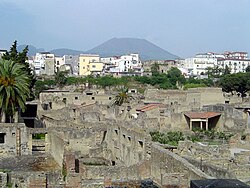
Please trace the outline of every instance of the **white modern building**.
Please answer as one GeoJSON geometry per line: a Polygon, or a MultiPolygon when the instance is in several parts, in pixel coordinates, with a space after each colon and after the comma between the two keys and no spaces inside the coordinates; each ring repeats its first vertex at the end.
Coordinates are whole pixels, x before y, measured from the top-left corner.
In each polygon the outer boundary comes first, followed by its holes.
{"type": "Polygon", "coordinates": [[[214,68],[216,67],[224,69],[225,69],[227,65],[229,69],[230,69],[231,73],[245,72],[246,67],[250,65],[249,63],[248,56],[247,52],[226,52],[222,54],[220,54],[209,52],[210,53],[198,54],[192,58],[188,58],[183,61],[182,68],[186,69],[188,73],[188,75],[192,75],[196,76],[199,75],[206,74],[207,70],[209,67],[214,68]]]}
{"type": "Polygon", "coordinates": [[[221,68],[225,69],[227,65],[228,69],[229,67],[230,73],[246,72],[245,71],[248,66],[250,66],[250,60],[246,59],[241,59],[225,58],[227,59],[222,59],[218,60],[217,64],[219,68],[221,68]]]}
{"type": "Polygon", "coordinates": [[[217,59],[215,55],[216,54],[211,53],[208,53],[204,54],[198,54],[193,58],[188,58],[184,60],[184,68],[188,70],[188,75],[198,75],[205,74],[207,70],[208,67],[214,67],[217,63],[217,59]]]}
{"type": "Polygon", "coordinates": [[[1,50],[0,48],[0,59],[1,59],[3,55],[8,51],[6,50],[1,50]]]}
{"type": "Polygon", "coordinates": [[[58,72],[61,66],[65,64],[65,60],[64,57],[55,56],[55,72],[58,72]]]}
{"type": "Polygon", "coordinates": [[[117,56],[106,58],[101,58],[101,60],[105,65],[105,72],[108,73],[109,73],[115,76],[130,75],[142,75],[143,73],[142,63],[139,58],[139,54],[129,54],[127,55],[117,56]]]}
{"type": "Polygon", "coordinates": [[[35,58],[34,56],[33,66],[35,70],[35,74],[38,75],[43,75],[41,74],[48,75],[54,75],[55,71],[55,55],[48,52],[42,52],[40,53],[36,53],[35,58]]]}

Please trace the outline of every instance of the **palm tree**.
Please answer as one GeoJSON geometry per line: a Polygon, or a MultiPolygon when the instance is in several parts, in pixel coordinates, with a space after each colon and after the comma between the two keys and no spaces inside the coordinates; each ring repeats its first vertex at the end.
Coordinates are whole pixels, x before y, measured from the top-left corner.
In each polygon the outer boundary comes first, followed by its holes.
{"type": "Polygon", "coordinates": [[[20,63],[16,63],[12,61],[8,60],[0,60],[0,108],[2,115],[2,122],[5,122],[5,116],[10,117],[10,121],[12,121],[13,115],[17,112],[19,108],[24,112],[25,110],[25,104],[26,100],[30,95],[30,88],[29,88],[31,81],[31,79],[28,74],[25,70],[25,65],[20,63]]]}
{"type": "Polygon", "coordinates": [[[133,100],[133,97],[128,94],[128,88],[122,88],[116,96],[113,101],[113,104],[116,105],[120,106],[124,103],[129,103],[132,98],[133,100]]]}

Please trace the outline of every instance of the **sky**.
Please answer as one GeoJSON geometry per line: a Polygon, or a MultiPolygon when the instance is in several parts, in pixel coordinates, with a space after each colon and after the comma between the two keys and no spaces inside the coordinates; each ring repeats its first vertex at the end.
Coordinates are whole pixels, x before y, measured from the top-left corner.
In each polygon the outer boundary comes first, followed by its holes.
{"type": "Polygon", "coordinates": [[[250,0],[0,0],[0,49],[9,49],[15,39],[20,44],[28,44],[33,45],[38,48],[43,48],[47,51],[58,48],[67,48],[84,51],[88,50],[114,37],[119,38],[125,37],[145,39],[174,54],[184,58],[191,57],[198,53],[208,52],[243,51],[250,53],[250,0]]]}

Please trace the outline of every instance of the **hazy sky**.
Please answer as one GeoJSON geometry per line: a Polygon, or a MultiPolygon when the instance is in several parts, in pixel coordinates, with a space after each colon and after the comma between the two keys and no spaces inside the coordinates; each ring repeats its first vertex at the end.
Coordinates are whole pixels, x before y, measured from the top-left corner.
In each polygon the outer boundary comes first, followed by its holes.
{"type": "Polygon", "coordinates": [[[14,40],[17,40],[19,44],[30,44],[48,50],[59,48],[69,48],[79,50],[88,50],[114,37],[131,37],[147,39],[151,42],[172,53],[182,57],[190,57],[197,53],[211,51],[215,52],[232,51],[246,51],[250,53],[250,0],[0,0],[0,49],[9,49],[14,40]]]}

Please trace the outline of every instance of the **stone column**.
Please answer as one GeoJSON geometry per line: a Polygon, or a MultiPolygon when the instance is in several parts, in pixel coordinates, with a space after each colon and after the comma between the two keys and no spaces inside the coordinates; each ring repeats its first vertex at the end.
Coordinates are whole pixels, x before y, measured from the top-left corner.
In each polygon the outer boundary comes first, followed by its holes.
{"type": "Polygon", "coordinates": [[[206,130],[208,130],[208,119],[206,119],[206,130]]]}
{"type": "Polygon", "coordinates": [[[14,115],[14,123],[18,123],[18,116],[19,114],[17,110],[14,115]]]}
{"type": "Polygon", "coordinates": [[[1,116],[1,123],[5,123],[6,121],[6,116],[5,112],[2,111],[1,116]]]}
{"type": "Polygon", "coordinates": [[[203,129],[202,124],[204,122],[200,121],[200,129],[202,130],[203,129]]]}
{"type": "Polygon", "coordinates": [[[192,130],[192,121],[190,117],[190,119],[189,125],[191,132],[192,130]]]}

